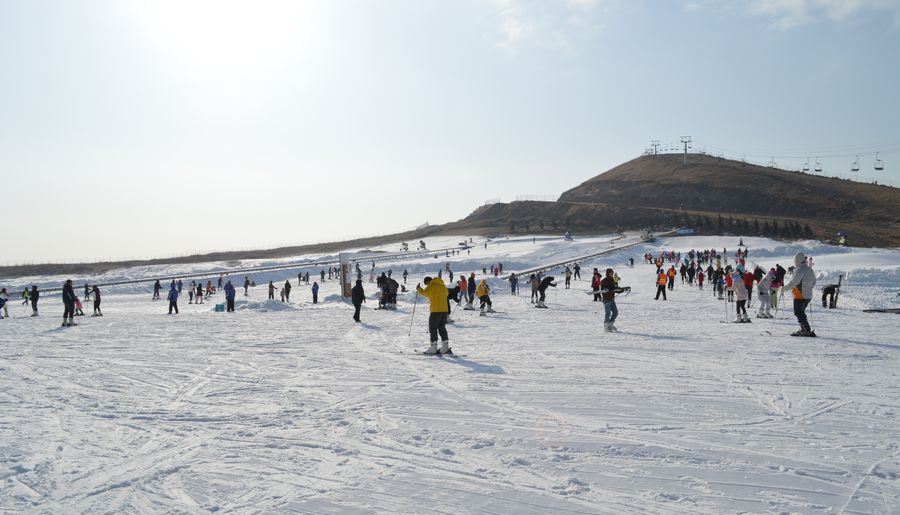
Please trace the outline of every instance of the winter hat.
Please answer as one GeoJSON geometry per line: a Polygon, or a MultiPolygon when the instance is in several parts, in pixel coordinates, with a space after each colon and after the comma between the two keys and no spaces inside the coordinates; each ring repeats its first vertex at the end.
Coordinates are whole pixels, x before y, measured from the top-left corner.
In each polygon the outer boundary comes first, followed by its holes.
{"type": "Polygon", "coordinates": [[[803,252],[799,252],[795,255],[794,262],[795,266],[799,266],[807,261],[807,257],[803,252]]]}

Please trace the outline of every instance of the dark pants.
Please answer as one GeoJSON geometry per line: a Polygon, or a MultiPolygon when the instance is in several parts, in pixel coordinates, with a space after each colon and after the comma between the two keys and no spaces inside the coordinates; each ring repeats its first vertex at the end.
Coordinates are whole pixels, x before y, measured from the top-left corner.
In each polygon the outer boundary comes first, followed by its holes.
{"type": "Polygon", "coordinates": [[[93,304],[94,313],[97,314],[101,313],[101,311],[100,307],[101,301],[100,299],[96,299],[93,304]]]}
{"type": "Polygon", "coordinates": [[[274,290],[270,290],[269,292],[269,296],[267,297],[271,300],[274,300],[275,296],[274,295],[274,290]]]}
{"type": "Polygon", "coordinates": [[[580,270],[578,270],[574,272],[574,277],[576,280],[580,280],[580,270]]]}
{"type": "Polygon", "coordinates": [[[483,307],[486,305],[491,308],[492,304],[489,295],[485,295],[480,297],[479,298],[479,299],[481,303],[481,307],[483,307]]]}
{"type": "Polygon", "coordinates": [[[313,303],[316,304],[317,304],[318,300],[318,295],[317,293],[313,293],[312,298],[313,296],[313,303]]]}
{"type": "Polygon", "coordinates": [[[173,314],[172,313],[174,309],[175,314],[178,314],[179,312],[177,304],[177,301],[170,300],[169,305],[169,314],[173,314]]]}
{"type": "Polygon", "coordinates": [[[826,286],[823,290],[822,298],[822,302],[823,308],[827,307],[834,308],[835,304],[834,298],[835,298],[836,289],[830,286],[826,286]]]}
{"type": "Polygon", "coordinates": [[[448,317],[448,313],[431,313],[429,319],[429,324],[430,342],[438,342],[438,334],[440,338],[443,342],[449,340],[448,334],[446,328],[448,317]]]}
{"type": "Polygon", "coordinates": [[[38,311],[37,306],[37,302],[39,302],[35,299],[31,299],[31,304],[33,311],[33,313],[37,313],[38,311]]]}
{"type": "Polygon", "coordinates": [[[670,290],[674,290],[674,278],[670,278],[668,282],[668,289],[670,290]]]}
{"type": "Polygon", "coordinates": [[[227,298],[226,301],[227,306],[226,309],[229,312],[234,312],[235,308],[234,307],[234,298],[227,298]]]}
{"type": "Polygon", "coordinates": [[[594,293],[593,297],[593,301],[600,301],[602,300],[601,295],[600,291],[599,293],[599,288],[592,288],[594,293]]]}
{"type": "Polygon", "coordinates": [[[658,287],[655,299],[657,301],[662,293],[663,300],[667,300],[666,295],[666,285],[658,285],[658,287]]]}
{"type": "Polygon", "coordinates": [[[361,302],[358,303],[356,302],[353,303],[355,310],[353,318],[353,319],[358,322],[360,321],[360,316],[361,302]]]}
{"type": "Polygon", "coordinates": [[[545,294],[546,290],[544,289],[540,289],[542,290],[538,290],[539,296],[539,302],[544,302],[545,298],[545,294]]]}
{"type": "Polygon", "coordinates": [[[747,315],[746,307],[745,306],[747,301],[745,300],[738,300],[736,304],[736,313],[739,315],[744,314],[742,315],[747,315]]]}
{"type": "Polygon", "coordinates": [[[285,289],[285,298],[289,303],[290,290],[285,289]]]}
{"type": "Polygon", "coordinates": [[[570,288],[571,280],[571,278],[570,277],[566,277],[565,280],[565,285],[566,289],[570,288]]]}
{"type": "Polygon", "coordinates": [[[805,311],[810,302],[810,299],[794,299],[794,313],[802,329],[806,331],[812,331],[805,311]]]}
{"type": "Polygon", "coordinates": [[[68,302],[64,302],[64,319],[69,318],[74,316],[75,308],[75,306],[74,301],[70,302],[66,301],[68,302]]]}

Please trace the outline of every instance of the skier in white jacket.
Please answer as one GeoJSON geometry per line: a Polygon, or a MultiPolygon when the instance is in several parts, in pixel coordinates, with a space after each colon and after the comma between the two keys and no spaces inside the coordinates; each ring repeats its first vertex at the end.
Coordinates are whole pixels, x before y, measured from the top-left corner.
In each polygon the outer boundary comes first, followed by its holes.
{"type": "Polygon", "coordinates": [[[813,291],[816,281],[816,277],[814,271],[807,265],[807,258],[804,253],[798,252],[794,258],[795,268],[792,278],[784,287],[784,288],[792,291],[794,299],[794,313],[802,329],[791,334],[794,336],[816,337],[815,333],[811,328],[805,311],[811,300],[813,295],[813,291]]]}
{"type": "Polygon", "coordinates": [[[771,285],[776,276],[774,269],[771,269],[757,284],[757,290],[760,303],[758,315],[758,318],[773,318],[770,312],[771,300],[771,285]]]}

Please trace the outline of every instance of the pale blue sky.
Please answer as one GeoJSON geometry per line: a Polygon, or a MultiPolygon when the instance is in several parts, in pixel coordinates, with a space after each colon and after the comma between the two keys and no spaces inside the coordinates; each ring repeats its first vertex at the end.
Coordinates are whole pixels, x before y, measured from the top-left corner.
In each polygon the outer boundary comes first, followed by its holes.
{"type": "MultiPolygon", "coordinates": [[[[882,150],[887,169],[879,176],[900,186],[900,0],[797,0],[361,1],[284,2],[0,0],[0,165],[5,203],[2,263],[176,255],[194,251],[271,246],[379,234],[462,218],[487,199],[528,194],[556,194],[642,152],[654,138],[666,144],[691,134],[695,148],[740,157],[799,168],[804,160],[781,156],[830,155],[882,150]]],[[[847,175],[853,156],[822,159],[827,173],[847,175]]],[[[871,180],[873,156],[860,156],[860,178],[871,180]]]]}

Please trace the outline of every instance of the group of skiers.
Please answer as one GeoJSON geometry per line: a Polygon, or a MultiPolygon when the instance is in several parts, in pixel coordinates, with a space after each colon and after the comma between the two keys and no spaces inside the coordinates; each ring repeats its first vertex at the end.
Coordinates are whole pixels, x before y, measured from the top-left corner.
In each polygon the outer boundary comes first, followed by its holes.
{"type": "Polygon", "coordinates": [[[778,292],[791,291],[794,299],[794,313],[801,328],[792,336],[816,336],[809,323],[805,311],[812,297],[812,289],[816,281],[815,274],[811,268],[811,259],[801,252],[795,256],[795,266],[791,268],[793,275],[789,282],[785,283],[787,271],[779,264],[767,271],[758,266],[749,271],[748,262],[749,250],[738,248],[734,253],[735,266],[729,265],[727,248],[720,253],[713,249],[701,251],[690,250],[682,259],[682,254],[674,251],[663,251],[656,257],[649,253],[644,256],[646,262],[654,264],[657,269],[655,279],[657,301],[661,295],[666,301],[666,290],[673,291],[676,279],[680,274],[682,284],[694,285],[695,279],[699,289],[703,289],[704,281],[708,279],[713,286],[713,294],[717,299],[735,303],[735,323],[751,323],[747,308],[755,294],[759,301],[757,318],[770,319],[775,317],[770,310],[778,307],[778,292]],[[666,261],[673,262],[666,270],[663,265],[666,261]],[[680,262],[680,271],[674,267],[680,262]]]}

